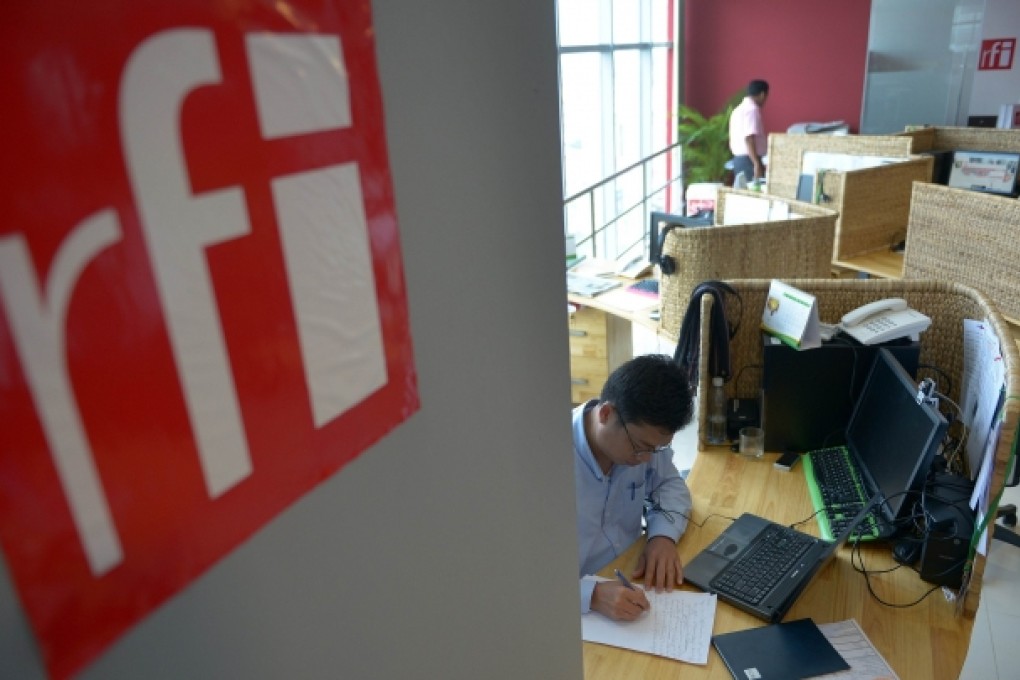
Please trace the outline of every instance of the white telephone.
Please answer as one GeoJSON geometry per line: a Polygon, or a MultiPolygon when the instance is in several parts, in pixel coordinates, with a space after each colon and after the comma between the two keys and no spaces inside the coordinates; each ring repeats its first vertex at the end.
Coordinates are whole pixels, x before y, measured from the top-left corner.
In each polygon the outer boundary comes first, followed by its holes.
{"type": "Polygon", "coordinates": [[[865,345],[877,344],[907,336],[915,337],[930,326],[931,319],[917,310],[909,308],[906,301],[901,298],[888,298],[867,304],[844,315],[839,326],[841,330],[865,345]]]}

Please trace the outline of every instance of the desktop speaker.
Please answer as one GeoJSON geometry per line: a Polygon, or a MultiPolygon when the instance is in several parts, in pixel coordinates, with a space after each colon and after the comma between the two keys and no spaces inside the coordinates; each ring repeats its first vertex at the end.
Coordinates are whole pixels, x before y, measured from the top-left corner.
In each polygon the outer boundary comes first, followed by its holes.
{"type": "Polygon", "coordinates": [[[876,345],[865,346],[852,339],[839,336],[823,343],[821,347],[802,351],[787,346],[771,335],[763,334],[762,403],[760,410],[767,451],[806,451],[845,443],[845,430],[852,414],[854,405],[865,383],[880,347],[888,349],[908,373],[915,379],[919,363],[920,347],[919,342],[902,339],[876,345]]]}
{"type": "Polygon", "coordinates": [[[974,484],[968,479],[945,473],[938,473],[926,487],[922,500],[923,513],[925,520],[925,531],[918,570],[922,580],[934,584],[957,588],[961,585],[963,570],[968,554],[975,523],[974,513],[969,506],[969,500],[974,484]]]}

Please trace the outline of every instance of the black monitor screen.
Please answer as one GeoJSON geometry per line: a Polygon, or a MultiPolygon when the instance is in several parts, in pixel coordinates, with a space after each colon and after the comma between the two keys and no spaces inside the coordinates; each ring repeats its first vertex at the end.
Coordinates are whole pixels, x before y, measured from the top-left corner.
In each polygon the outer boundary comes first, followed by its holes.
{"type": "Polygon", "coordinates": [[[649,243],[649,262],[655,264],[659,262],[662,232],[668,227],[701,227],[712,226],[714,215],[711,211],[694,216],[686,217],[681,215],[651,211],[649,219],[648,237],[649,243]]]}
{"type": "Polygon", "coordinates": [[[919,491],[947,429],[947,422],[935,406],[917,402],[917,386],[888,349],[880,349],[857,403],[847,431],[848,446],[855,451],[859,461],[874,485],[886,497],[891,518],[899,518],[909,495],[906,491],[919,491]]]}

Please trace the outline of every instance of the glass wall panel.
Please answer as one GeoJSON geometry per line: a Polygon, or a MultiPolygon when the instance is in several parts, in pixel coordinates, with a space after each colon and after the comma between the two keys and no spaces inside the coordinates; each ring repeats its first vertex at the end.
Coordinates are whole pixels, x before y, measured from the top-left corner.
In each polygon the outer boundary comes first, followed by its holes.
{"type": "Polygon", "coordinates": [[[971,80],[979,42],[984,0],[872,0],[867,67],[861,126],[861,133],[879,134],[900,132],[908,125],[925,124],[948,125],[966,125],[971,87],[971,80]]]}
{"type": "Polygon", "coordinates": [[[676,0],[557,0],[559,33],[563,185],[567,231],[575,235],[578,253],[611,259],[642,247],[650,201],[656,201],[656,210],[671,205],[666,198],[672,173],[679,175],[680,167],[671,153],[662,153],[672,141],[675,124],[675,90],[669,81],[676,71],[669,61],[675,59],[676,0]]]}

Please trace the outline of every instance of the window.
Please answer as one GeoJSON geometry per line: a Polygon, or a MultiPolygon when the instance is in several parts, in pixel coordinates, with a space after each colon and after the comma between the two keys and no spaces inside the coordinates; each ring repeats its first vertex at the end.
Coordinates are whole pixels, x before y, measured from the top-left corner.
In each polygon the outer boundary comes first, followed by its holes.
{"type": "Polygon", "coordinates": [[[564,209],[567,232],[575,236],[578,254],[612,258],[642,246],[649,211],[668,211],[680,202],[672,197],[672,177],[680,173],[680,151],[661,153],[675,142],[677,0],[558,0],[558,16],[564,209]]]}

